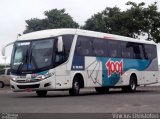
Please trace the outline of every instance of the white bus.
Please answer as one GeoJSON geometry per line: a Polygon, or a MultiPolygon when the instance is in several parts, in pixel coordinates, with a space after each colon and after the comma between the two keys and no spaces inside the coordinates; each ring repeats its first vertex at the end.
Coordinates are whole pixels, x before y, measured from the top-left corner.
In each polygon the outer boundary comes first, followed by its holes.
{"type": "Polygon", "coordinates": [[[69,94],[74,96],[79,95],[80,88],[94,87],[98,93],[107,93],[109,90],[109,88],[122,88],[123,91],[135,91],[137,86],[142,85],[152,84],[158,82],[158,68],[157,49],[156,45],[152,42],[139,40],[121,36],[110,34],[91,31],[76,29],[53,29],[51,30],[46,30],[25,34],[19,37],[14,43],[13,50],[11,58],[11,88],[14,92],[25,91],[36,91],[38,96],[46,96],[47,91],[62,90],[69,90],[69,94]]]}

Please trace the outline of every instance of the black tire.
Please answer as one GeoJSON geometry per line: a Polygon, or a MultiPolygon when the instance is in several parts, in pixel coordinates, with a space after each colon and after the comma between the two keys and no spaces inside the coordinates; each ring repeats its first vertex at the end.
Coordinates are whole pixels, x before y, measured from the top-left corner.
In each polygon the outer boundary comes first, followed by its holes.
{"type": "Polygon", "coordinates": [[[99,94],[105,94],[109,93],[109,88],[107,87],[95,87],[96,92],[99,94]]]}
{"type": "Polygon", "coordinates": [[[69,94],[72,96],[78,96],[80,91],[80,85],[79,81],[75,78],[73,81],[72,87],[69,91],[69,94]]]}
{"type": "Polygon", "coordinates": [[[0,81],[0,88],[4,88],[5,84],[4,86],[4,82],[0,81]]]}
{"type": "Polygon", "coordinates": [[[136,91],[137,83],[136,78],[135,77],[131,77],[130,81],[129,90],[131,92],[135,92],[136,91]]]}
{"type": "Polygon", "coordinates": [[[43,90],[44,91],[36,91],[38,97],[45,97],[47,95],[47,91],[43,90]]]}
{"type": "Polygon", "coordinates": [[[122,91],[125,92],[135,92],[137,87],[137,82],[135,77],[131,77],[130,80],[129,86],[122,87],[122,91]]]}

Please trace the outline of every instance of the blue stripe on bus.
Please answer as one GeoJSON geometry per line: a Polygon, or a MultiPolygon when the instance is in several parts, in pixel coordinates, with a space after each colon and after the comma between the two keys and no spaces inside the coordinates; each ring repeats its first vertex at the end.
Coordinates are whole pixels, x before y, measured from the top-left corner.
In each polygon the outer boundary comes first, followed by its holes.
{"type": "MultiPolygon", "coordinates": [[[[116,71],[114,72],[110,72],[110,76],[107,75],[109,75],[108,73],[108,69],[106,65],[107,62],[110,61],[115,64],[117,61],[117,64],[123,62],[122,65],[123,63],[123,67],[122,67],[123,69],[122,74],[131,69],[134,69],[140,71],[144,71],[149,66],[151,62],[150,60],[138,59],[129,59],[113,58],[97,58],[98,61],[99,59],[102,63],[102,71],[103,69],[102,76],[103,74],[102,85],[105,86],[113,86],[119,81],[121,73],[121,71],[117,72],[116,71]]],[[[111,67],[114,69],[112,65],[111,67]]],[[[117,66],[116,68],[118,69],[117,66]]]]}

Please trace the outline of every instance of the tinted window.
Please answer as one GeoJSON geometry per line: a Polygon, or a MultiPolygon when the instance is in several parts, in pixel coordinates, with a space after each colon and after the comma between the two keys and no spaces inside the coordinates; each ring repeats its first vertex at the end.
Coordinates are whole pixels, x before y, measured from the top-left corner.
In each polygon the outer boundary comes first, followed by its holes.
{"type": "Polygon", "coordinates": [[[120,46],[121,47],[120,45],[120,41],[116,41],[111,40],[107,42],[109,43],[108,44],[109,50],[108,48],[109,52],[109,57],[114,57],[112,58],[116,57],[120,57],[121,55],[120,56],[121,52],[120,54],[121,50],[120,46]]]}
{"type": "Polygon", "coordinates": [[[94,38],[93,43],[93,48],[94,50],[93,51],[95,56],[105,56],[107,55],[106,51],[107,51],[106,47],[107,49],[106,44],[107,46],[106,40],[102,39],[94,38]]]}
{"type": "Polygon", "coordinates": [[[31,50],[32,50],[31,57],[31,65],[33,65],[28,68],[33,70],[35,67],[35,69],[40,68],[46,67],[51,65],[52,63],[52,54],[54,42],[55,41],[51,39],[48,39],[44,40],[32,41],[31,50]]]}
{"type": "Polygon", "coordinates": [[[64,35],[63,38],[64,48],[66,55],[67,59],[68,58],[71,48],[71,47],[73,40],[74,36],[72,35],[64,35]]]}
{"type": "Polygon", "coordinates": [[[55,59],[56,66],[57,66],[65,62],[66,60],[67,62],[67,58],[68,59],[72,44],[74,36],[75,35],[64,35],[62,36],[63,44],[64,52],[58,53],[60,52],[56,52],[56,55],[54,61],[55,59]]]}
{"type": "Polygon", "coordinates": [[[122,50],[122,57],[124,58],[139,59],[144,59],[145,58],[144,53],[144,46],[145,45],[131,42],[123,42],[122,40],[121,44],[122,50]]]}
{"type": "Polygon", "coordinates": [[[133,52],[133,47],[131,42],[121,42],[122,52],[122,57],[125,58],[133,58],[133,54],[134,50],[133,52]]]}
{"type": "Polygon", "coordinates": [[[145,47],[145,58],[148,59],[153,59],[157,57],[157,50],[155,45],[150,45],[146,44],[145,47]]]}
{"type": "Polygon", "coordinates": [[[133,43],[134,57],[136,59],[144,59],[144,53],[143,48],[143,44],[133,43]]]}
{"type": "Polygon", "coordinates": [[[76,49],[76,54],[79,55],[92,56],[93,55],[92,50],[93,50],[92,45],[91,38],[82,36],[79,36],[77,40],[76,49]]]}
{"type": "Polygon", "coordinates": [[[144,44],[139,44],[140,52],[141,59],[145,59],[145,53],[144,44]]]}
{"type": "Polygon", "coordinates": [[[27,62],[29,51],[29,47],[30,49],[31,42],[15,42],[14,47],[14,49],[12,53],[11,68],[15,70],[18,70],[19,66],[20,66],[20,69],[24,71],[25,70],[27,70],[27,62]],[[21,65],[23,66],[21,68],[20,64],[21,65]]]}

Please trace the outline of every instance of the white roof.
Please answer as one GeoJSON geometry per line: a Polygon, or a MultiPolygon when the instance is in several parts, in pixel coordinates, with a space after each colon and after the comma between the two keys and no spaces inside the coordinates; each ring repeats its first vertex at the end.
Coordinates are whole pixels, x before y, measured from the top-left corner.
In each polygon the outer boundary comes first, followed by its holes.
{"type": "Polygon", "coordinates": [[[128,37],[127,37],[116,35],[105,33],[98,32],[86,30],[77,29],[69,28],[64,28],[60,29],[53,29],[38,31],[30,33],[25,34],[17,38],[19,39],[16,40],[27,40],[40,39],[52,37],[58,36],[60,35],[71,34],[75,35],[74,34],[85,36],[90,36],[94,37],[103,38],[117,40],[128,41],[137,42],[151,44],[156,44],[152,41],[149,41],[136,39],[128,37]]]}
{"type": "Polygon", "coordinates": [[[16,40],[27,40],[40,39],[52,37],[64,34],[75,34],[76,30],[77,29],[51,29],[47,30],[43,30],[29,33],[23,35],[17,38],[19,39],[16,40]]]}

